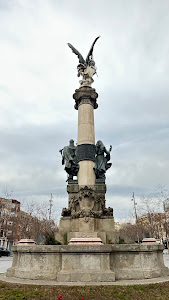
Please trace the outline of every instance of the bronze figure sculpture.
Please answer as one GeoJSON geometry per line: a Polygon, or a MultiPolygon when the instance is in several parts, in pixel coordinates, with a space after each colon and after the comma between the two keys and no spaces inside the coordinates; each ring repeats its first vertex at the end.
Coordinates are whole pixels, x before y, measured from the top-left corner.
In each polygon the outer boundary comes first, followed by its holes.
{"type": "Polygon", "coordinates": [[[112,147],[111,145],[109,151],[107,150],[102,141],[99,140],[96,144],[96,150],[95,165],[94,169],[96,177],[96,179],[105,179],[105,175],[106,171],[110,168],[112,164],[107,162],[110,160],[110,153],[112,149],[112,147]]]}
{"type": "Polygon", "coordinates": [[[67,181],[73,180],[73,176],[77,176],[78,170],[79,170],[79,166],[76,160],[76,155],[75,150],[76,152],[76,146],[74,146],[74,141],[72,138],[69,143],[69,146],[65,146],[63,149],[59,151],[61,153],[62,157],[62,165],[65,165],[65,170],[68,174],[69,175],[67,181]]]}

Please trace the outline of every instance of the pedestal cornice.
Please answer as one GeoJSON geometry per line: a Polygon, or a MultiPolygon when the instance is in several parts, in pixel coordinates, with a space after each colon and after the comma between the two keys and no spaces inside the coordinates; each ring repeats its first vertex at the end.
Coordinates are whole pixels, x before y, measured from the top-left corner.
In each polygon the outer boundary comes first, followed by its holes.
{"type": "Polygon", "coordinates": [[[82,104],[88,104],[92,105],[94,109],[97,109],[98,106],[97,101],[98,95],[94,89],[90,87],[82,87],[80,88],[75,90],[75,94],[74,92],[73,97],[75,100],[75,106],[74,106],[77,111],[78,109],[78,107],[82,104]]]}

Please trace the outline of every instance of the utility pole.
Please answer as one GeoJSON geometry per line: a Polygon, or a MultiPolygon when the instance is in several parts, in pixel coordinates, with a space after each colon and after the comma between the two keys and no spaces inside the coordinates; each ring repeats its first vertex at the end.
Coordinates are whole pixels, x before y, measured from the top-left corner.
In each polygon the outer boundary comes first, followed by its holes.
{"type": "Polygon", "coordinates": [[[132,200],[134,204],[135,218],[136,225],[137,235],[138,244],[139,244],[139,240],[138,225],[138,219],[136,207],[137,203],[135,202],[135,198],[134,191],[132,197],[131,202],[132,200]]]}
{"type": "Polygon", "coordinates": [[[49,201],[49,220],[51,220],[51,209],[53,205],[53,200],[52,199],[54,198],[51,192],[51,197],[49,201]]]}
{"type": "Polygon", "coordinates": [[[165,199],[167,200],[163,200],[163,206],[165,217],[166,236],[167,248],[169,246],[168,237],[168,219],[169,205],[169,198],[165,199]]]}

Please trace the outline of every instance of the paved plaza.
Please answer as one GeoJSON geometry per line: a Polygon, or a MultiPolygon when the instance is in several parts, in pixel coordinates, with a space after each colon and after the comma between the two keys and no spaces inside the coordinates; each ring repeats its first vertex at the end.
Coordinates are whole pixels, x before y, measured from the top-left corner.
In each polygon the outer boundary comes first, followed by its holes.
{"type": "MultiPolygon", "coordinates": [[[[164,258],[164,262],[165,266],[169,268],[169,254],[167,253],[165,254],[164,252],[163,256],[164,258]]],[[[165,250],[164,249],[164,251],[165,251],[165,250]]]]}
{"type": "Polygon", "coordinates": [[[4,273],[6,272],[8,268],[10,268],[12,264],[12,260],[13,258],[12,256],[6,257],[2,256],[1,258],[0,256],[0,273],[4,273]]]}

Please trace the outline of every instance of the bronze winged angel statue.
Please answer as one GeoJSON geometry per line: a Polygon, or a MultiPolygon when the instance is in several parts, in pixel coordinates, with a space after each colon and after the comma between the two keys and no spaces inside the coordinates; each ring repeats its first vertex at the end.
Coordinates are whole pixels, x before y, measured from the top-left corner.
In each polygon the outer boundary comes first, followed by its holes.
{"type": "Polygon", "coordinates": [[[69,42],[68,45],[72,50],[72,52],[76,54],[78,56],[79,62],[78,66],[77,67],[78,72],[77,76],[79,77],[82,76],[82,80],[78,81],[80,82],[80,87],[84,86],[88,86],[91,87],[91,85],[94,81],[93,78],[92,78],[95,73],[96,75],[96,69],[95,62],[93,58],[93,52],[94,46],[96,42],[99,38],[101,36],[98,36],[94,41],[91,47],[87,56],[86,61],[83,57],[78,50],[76,50],[69,42]]]}

